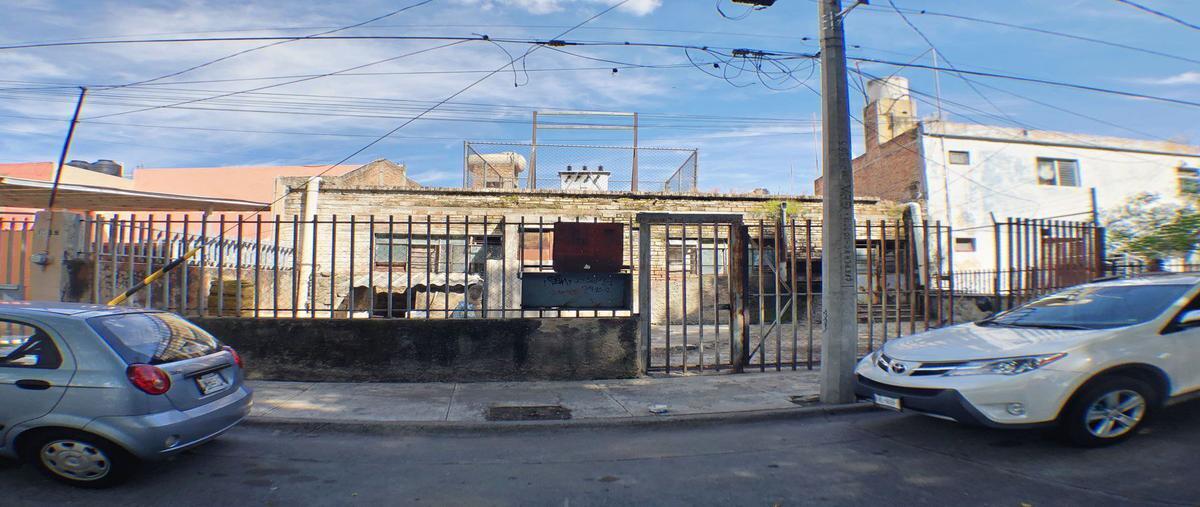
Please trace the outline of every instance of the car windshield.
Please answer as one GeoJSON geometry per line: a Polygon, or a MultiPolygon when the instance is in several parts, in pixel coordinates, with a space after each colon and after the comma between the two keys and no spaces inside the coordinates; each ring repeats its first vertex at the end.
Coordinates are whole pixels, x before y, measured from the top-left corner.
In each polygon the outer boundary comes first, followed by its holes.
{"type": "Polygon", "coordinates": [[[979,325],[989,325],[1067,329],[1097,329],[1112,328],[1139,324],[1155,318],[1181,297],[1192,286],[1159,284],[1155,285],[1086,285],[1074,287],[1038,299],[1027,304],[982,321],[979,325]]]}
{"type": "Polygon", "coordinates": [[[127,313],[96,317],[88,320],[89,324],[129,363],[161,364],[204,356],[220,351],[220,343],[211,335],[193,324],[174,314],[153,312],[149,313],[127,313]]]}

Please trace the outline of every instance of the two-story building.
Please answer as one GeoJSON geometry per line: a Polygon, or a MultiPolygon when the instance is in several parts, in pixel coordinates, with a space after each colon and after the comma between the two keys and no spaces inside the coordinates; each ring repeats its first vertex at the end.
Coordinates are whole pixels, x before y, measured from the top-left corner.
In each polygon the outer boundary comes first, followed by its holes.
{"type": "MultiPolygon", "coordinates": [[[[920,205],[924,220],[954,227],[954,262],[956,270],[989,269],[996,267],[996,245],[992,223],[1012,218],[1103,222],[1105,213],[1119,207],[1139,193],[1150,192],[1168,199],[1184,199],[1200,192],[1200,147],[1173,142],[1122,138],[953,122],[937,119],[919,120],[906,79],[896,77],[868,83],[868,103],[864,110],[865,152],[853,161],[855,194],[920,205]]],[[[818,195],[823,191],[820,178],[815,184],[818,195]]]]}

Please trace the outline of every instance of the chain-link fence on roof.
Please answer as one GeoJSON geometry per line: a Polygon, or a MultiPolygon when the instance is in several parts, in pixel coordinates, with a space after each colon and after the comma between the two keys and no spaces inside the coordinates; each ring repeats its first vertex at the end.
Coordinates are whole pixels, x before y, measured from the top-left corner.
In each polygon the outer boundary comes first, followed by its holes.
{"type": "Polygon", "coordinates": [[[464,147],[463,188],[532,189],[587,191],[621,191],[686,193],[696,191],[698,182],[698,153],[696,149],[612,146],[479,142],[465,142],[464,147]]]}

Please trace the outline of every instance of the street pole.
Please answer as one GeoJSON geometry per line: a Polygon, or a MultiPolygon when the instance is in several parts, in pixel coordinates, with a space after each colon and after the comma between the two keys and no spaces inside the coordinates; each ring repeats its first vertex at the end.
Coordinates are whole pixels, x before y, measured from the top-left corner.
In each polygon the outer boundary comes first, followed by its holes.
{"type": "Polygon", "coordinates": [[[854,401],[854,370],[857,353],[857,321],[855,220],[853,206],[853,182],[846,59],[841,0],[819,0],[818,10],[820,23],[823,132],[823,176],[826,183],[823,195],[822,314],[820,399],[825,403],[849,403],[854,401]]]}

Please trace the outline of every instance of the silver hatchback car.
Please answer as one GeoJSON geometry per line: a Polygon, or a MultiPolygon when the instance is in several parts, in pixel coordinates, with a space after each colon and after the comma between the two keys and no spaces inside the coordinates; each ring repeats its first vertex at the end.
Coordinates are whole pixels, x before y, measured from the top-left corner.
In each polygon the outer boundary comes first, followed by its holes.
{"type": "Polygon", "coordinates": [[[126,479],[140,462],[161,459],[213,439],[247,417],[252,403],[252,390],[245,385],[240,356],[208,333],[173,313],[70,303],[0,302],[0,456],[25,459],[53,478],[83,487],[107,487],[126,479]]]}

